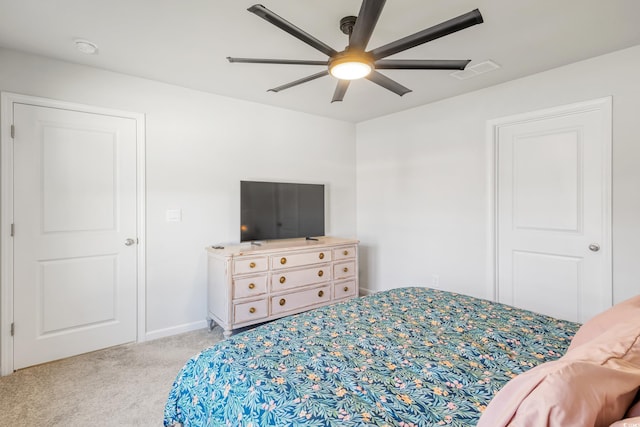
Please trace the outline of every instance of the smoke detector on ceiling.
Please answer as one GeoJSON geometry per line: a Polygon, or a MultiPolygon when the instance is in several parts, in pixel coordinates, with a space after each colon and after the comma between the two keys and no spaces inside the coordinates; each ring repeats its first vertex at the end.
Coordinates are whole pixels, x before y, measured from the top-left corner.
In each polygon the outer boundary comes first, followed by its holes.
{"type": "Polygon", "coordinates": [[[97,54],[98,48],[98,46],[94,43],[87,40],[80,39],[76,39],[75,41],[76,49],[85,54],[92,55],[97,54]]]}
{"type": "Polygon", "coordinates": [[[460,80],[464,80],[489,72],[502,68],[497,64],[490,60],[489,60],[470,66],[466,67],[466,69],[452,73],[449,75],[455,78],[460,80]]]}

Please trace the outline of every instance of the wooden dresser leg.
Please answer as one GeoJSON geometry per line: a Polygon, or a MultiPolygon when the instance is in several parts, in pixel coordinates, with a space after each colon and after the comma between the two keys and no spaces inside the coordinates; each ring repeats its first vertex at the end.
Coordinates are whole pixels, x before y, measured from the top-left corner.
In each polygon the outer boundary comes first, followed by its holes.
{"type": "Polygon", "coordinates": [[[223,335],[224,339],[225,339],[229,338],[232,334],[232,330],[224,330],[223,335]]]}

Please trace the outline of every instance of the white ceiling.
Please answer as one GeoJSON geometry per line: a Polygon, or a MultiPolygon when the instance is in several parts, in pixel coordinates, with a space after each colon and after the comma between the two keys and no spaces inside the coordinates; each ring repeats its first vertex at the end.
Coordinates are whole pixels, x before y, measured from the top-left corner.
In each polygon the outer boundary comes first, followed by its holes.
{"type": "MultiPolygon", "coordinates": [[[[246,10],[256,0],[0,0],[0,46],[233,97],[339,119],[356,122],[388,114],[628,47],[640,44],[640,0],[388,0],[369,44],[371,49],[478,8],[484,17],[484,23],[398,54],[393,58],[432,59],[472,59],[470,66],[489,59],[498,63],[501,69],[462,82],[449,76],[450,71],[387,70],[382,72],[414,91],[402,98],[366,80],[353,82],[342,103],[330,103],[337,80],[329,76],[277,93],[268,93],[267,89],[322,71],[322,66],[231,64],[226,61],[227,56],[244,57],[324,60],[324,55],[246,10]],[[99,46],[99,55],[88,56],[76,51],[73,41],[78,38],[91,40],[99,46]]],[[[362,0],[261,0],[266,7],[338,50],[343,50],[348,38],[338,30],[338,21],[346,15],[357,15],[362,0]]]]}

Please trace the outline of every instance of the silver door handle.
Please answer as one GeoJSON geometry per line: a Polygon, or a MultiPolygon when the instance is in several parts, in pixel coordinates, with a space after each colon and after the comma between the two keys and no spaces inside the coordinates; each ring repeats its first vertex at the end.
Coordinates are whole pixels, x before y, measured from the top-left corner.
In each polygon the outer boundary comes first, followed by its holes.
{"type": "Polygon", "coordinates": [[[125,244],[126,246],[130,246],[134,244],[135,244],[135,240],[130,238],[129,238],[125,240],[125,244]]]}
{"type": "Polygon", "coordinates": [[[600,250],[600,246],[597,244],[594,243],[589,245],[589,250],[593,252],[598,252],[600,250]]]}

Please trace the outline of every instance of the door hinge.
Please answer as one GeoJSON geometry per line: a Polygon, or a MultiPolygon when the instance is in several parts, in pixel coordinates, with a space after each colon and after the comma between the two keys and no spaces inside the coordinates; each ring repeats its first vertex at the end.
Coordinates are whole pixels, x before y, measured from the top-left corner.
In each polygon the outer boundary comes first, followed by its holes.
{"type": "Polygon", "coordinates": [[[10,236],[13,237],[14,237],[15,233],[15,225],[13,222],[10,227],[10,236]]]}
{"type": "Polygon", "coordinates": [[[15,127],[12,123],[10,130],[10,134],[12,139],[16,138],[15,137],[15,127]]]}
{"type": "Polygon", "coordinates": [[[11,337],[12,336],[14,336],[15,332],[15,323],[11,323],[10,330],[11,337]]]}

